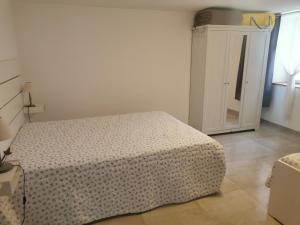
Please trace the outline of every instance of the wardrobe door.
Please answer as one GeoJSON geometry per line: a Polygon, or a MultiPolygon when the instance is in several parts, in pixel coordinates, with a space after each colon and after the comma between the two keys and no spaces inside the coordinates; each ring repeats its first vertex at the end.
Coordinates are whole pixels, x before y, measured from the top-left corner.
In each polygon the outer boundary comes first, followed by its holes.
{"type": "Polygon", "coordinates": [[[226,78],[224,83],[226,86],[226,96],[224,118],[225,129],[231,129],[240,127],[241,114],[242,108],[243,98],[245,64],[247,57],[246,53],[248,45],[248,33],[240,31],[232,31],[230,33],[228,55],[228,70],[226,74],[226,78]]]}
{"type": "Polygon", "coordinates": [[[206,51],[207,39],[207,32],[202,30],[197,30],[193,32],[192,45],[191,71],[190,82],[190,95],[189,118],[189,125],[190,125],[199,130],[202,130],[203,107],[205,76],[206,51]]]}
{"type": "Polygon", "coordinates": [[[204,99],[203,114],[203,132],[208,133],[219,131],[224,129],[224,116],[223,118],[224,110],[224,77],[226,69],[227,61],[227,47],[228,31],[208,31],[207,44],[207,49],[206,62],[204,99]]]}
{"type": "Polygon", "coordinates": [[[245,83],[244,97],[242,117],[242,127],[256,128],[259,123],[261,111],[263,89],[265,77],[266,65],[268,51],[269,37],[269,32],[257,32],[251,32],[250,36],[249,48],[247,64],[246,78],[245,83]]]}

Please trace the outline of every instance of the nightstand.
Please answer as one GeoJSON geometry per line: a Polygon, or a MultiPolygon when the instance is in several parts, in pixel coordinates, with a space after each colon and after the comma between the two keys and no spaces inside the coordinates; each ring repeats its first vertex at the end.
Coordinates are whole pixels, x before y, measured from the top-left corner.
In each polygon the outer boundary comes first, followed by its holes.
{"type": "Polygon", "coordinates": [[[32,107],[29,107],[29,108],[25,106],[24,109],[24,113],[27,114],[29,113],[30,114],[42,113],[45,112],[45,105],[36,105],[32,107]]]}
{"type": "MultiPolygon", "coordinates": [[[[0,174],[0,197],[3,196],[12,196],[14,192],[16,189],[20,175],[21,171],[20,167],[16,166],[14,166],[10,171],[0,174]]],[[[11,161],[12,163],[17,164],[19,163],[16,161],[11,161]]]]}

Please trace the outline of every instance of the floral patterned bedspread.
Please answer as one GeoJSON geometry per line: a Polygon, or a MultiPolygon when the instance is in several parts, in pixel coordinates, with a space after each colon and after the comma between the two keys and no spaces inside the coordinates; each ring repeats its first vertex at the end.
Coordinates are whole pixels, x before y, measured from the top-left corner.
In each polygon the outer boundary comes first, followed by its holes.
{"type": "MultiPolygon", "coordinates": [[[[142,212],[166,204],[183,202],[218,192],[225,173],[225,165],[224,154],[222,146],[211,138],[183,123],[166,113],[162,112],[149,112],[100,117],[48,122],[37,122],[26,124],[20,131],[11,147],[13,153],[9,159],[18,159],[25,170],[26,178],[26,191],[27,199],[25,225],[80,225],[104,218],[124,214],[142,212]]],[[[22,192],[23,180],[19,179],[18,188],[12,198],[0,198],[0,225],[12,225],[19,224],[23,216],[22,211],[22,192]]]]}

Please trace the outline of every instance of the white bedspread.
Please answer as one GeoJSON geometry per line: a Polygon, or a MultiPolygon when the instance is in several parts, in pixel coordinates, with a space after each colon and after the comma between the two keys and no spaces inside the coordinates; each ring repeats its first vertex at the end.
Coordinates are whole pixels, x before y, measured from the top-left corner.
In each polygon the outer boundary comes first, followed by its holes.
{"type": "MultiPolygon", "coordinates": [[[[166,204],[183,202],[214,193],[218,192],[225,173],[225,160],[222,146],[212,139],[163,112],[150,112],[112,116],[49,122],[38,122],[27,124],[22,128],[11,148],[13,153],[9,159],[18,159],[25,170],[27,199],[25,224],[36,225],[79,225],[104,218],[122,214],[142,212],[166,204]]],[[[0,199],[0,224],[17,224],[22,217],[22,202],[21,197],[22,179],[20,179],[19,186],[12,200],[0,199]]]]}

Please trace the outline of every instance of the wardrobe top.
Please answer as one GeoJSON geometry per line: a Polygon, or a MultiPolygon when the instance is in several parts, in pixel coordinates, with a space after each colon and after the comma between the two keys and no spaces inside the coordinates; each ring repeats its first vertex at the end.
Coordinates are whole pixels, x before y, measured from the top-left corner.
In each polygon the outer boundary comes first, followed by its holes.
{"type": "Polygon", "coordinates": [[[272,31],[273,27],[269,27],[263,28],[261,29],[255,26],[236,25],[235,25],[205,25],[201,26],[198,26],[194,28],[193,27],[193,31],[197,31],[214,30],[222,30],[227,31],[225,30],[232,31],[251,31],[268,32],[272,31]]]}

